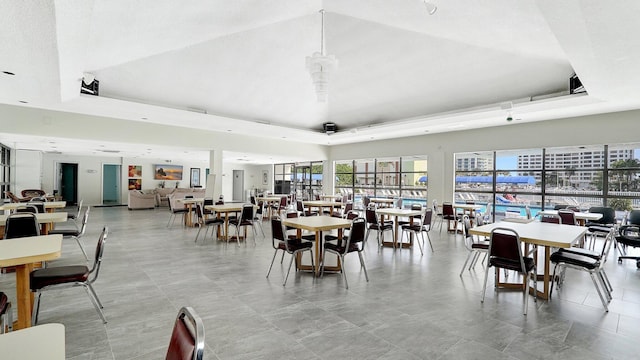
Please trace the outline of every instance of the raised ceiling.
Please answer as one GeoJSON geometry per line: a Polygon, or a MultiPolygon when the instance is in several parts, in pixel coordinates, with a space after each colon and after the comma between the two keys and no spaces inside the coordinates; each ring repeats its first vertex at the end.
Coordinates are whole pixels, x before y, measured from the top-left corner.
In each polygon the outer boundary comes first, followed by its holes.
{"type": "Polygon", "coordinates": [[[511,124],[505,121],[510,105],[514,119],[526,122],[640,108],[640,87],[636,86],[640,69],[639,22],[640,2],[628,0],[609,2],[590,0],[494,0],[490,1],[432,0],[439,10],[429,16],[422,0],[238,0],[40,1],[0,2],[0,13],[4,14],[0,27],[0,70],[16,75],[0,73],[0,103],[217,131],[249,133],[328,145],[511,124]],[[328,103],[317,103],[304,58],[320,49],[320,9],[325,9],[326,50],[340,61],[331,77],[328,103]],[[78,94],[83,73],[93,73],[100,83],[100,97],[78,94]],[[589,93],[569,94],[569,77],[576,73],[589,93]],[[339,132],[328,136],[321,131],[323,122],[336,122],[339,132]]]}

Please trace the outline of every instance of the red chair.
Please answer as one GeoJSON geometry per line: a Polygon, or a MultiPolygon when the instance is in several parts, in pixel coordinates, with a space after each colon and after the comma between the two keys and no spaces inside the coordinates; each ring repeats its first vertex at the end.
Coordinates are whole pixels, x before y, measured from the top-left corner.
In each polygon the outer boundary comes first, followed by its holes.
{"type": "Polygon", "coordinates": [[[204,326],[202,320],[191,307],[184,307],[180,309],[175,321],[169,345],[165,359],[168,360],[202,360],[204,352],[204,326]]]}

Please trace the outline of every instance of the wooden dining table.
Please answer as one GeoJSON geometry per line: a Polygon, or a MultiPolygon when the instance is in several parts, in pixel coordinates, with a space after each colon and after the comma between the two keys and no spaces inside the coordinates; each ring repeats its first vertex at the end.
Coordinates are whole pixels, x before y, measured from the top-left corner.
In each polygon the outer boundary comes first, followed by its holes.
{"type": "MultiPolygon", "coordinates": [[[[422,215],[424,211],[422,210],[416,210],[396,208],[380,208],[376,210],[376,214],[380,216],[380,223],[383,223],[386,217],[390,216],[394,217],[394,237],[391,242],[383,241],[382,244],[384,246],[396,248],[398,243],[399,231],[399,223],[398,221],[400,217],[408,217],[409,221],[409,224],[413,225],[413,217],[422,215]]],[[[411,247],[413,244],[413,237],[411,233],[410,242],[408,243],[402,243],[402,247],[411,247]]]]}
{"type": "MultiPolygon", "coordinates": [[[[582,239],[587,231],[586,227],[571,225],[564,225],[534,221],[526,223],[501,221],[494,223],[471,228],[469,233],[475,235],[490,237],[492,230],[499,227],[511,229],[517,232],[522,242],[529,245],[536,245],[544,249],[544,254],[543,265],[544,269],[543,274],[537,276],[543,280],[543,290],[534,289],[530,289],[531,292],[536,291],[538,297],[547,300],[549,297],[549,292],[551,276],[550,271],[550,260],[551,248],[568,248],[582,239]]],[[[534,259],[538,264],[538,254],[534,251],[534,259]]],[[[509,287],[513,287],[508,284],[501,283],[500,286],[509,287]]],[[[512,285],[521,287],[522,283],[512,285]]],[[[528,253],[528,245],[525,253],[528,253]]]]}
{"type": "Polygon", "coordinates": [[[65,328],[63,324],[55,323],[50,323],[23,329],[7,333],[0,335],[0,354],[3,359],[9,360],[13,359],[26,360],[65,360],[65,328]]]}
{"type": "MultiPolygon", "coordinates": [[[[38,222],[41,226],[41,235],[47,235],[49,231],[53,228],[53,223],[67,222],[67,212],[54,212],[50,213],[39,213],[35,214],[38,222]]],[[[0,215],[0,238],[4,236],[4,232],[7,219],[9,215],[0,215]]]]}
{"type": "Polygon", "coordinates": [[[29,276],[34,267],[34,264],[59,258],[61,256],[62,242],[62,235],[57,234],[55,235],[44,235],[11,239],[5,239],[0,241],[0,267],[6,267],[15,266],[16,273],[17,318],[14,328],[19,329],[27,328],[31,326],[31,319],[33,299],[33,295],[30,290],[30,283],[29,276]]]}
{"type": "MultiPolygon", "coordinates": [[[[48,212],[53,212],[57,209],[62,209],[66,207],[66,201],[48,201],[43,203],[44,209],[48,212]]],[[[0,211],[4,211],[8,210],[12,211],[18,208],[24,208],[30,203],[25,202],[21,203],[10,203],[4,204],[0,206],[0,211]]]]}
{"type": "MultiPolygon", "coordinates": [[[[328,216],[306,216],[308,217],[285,218],[281,221],[285,225],[297,229],[299,238],[301,235],[301,231],[304,230],[310,231],[315,233],[315,238],[313,252],[315,265],[315,269],[310,266],[301,264],[300,258],[296,259],[296,264],[298,269],[315,271],[314,272],[317,277],[320,273],[320,264],[322,261],[323,241],[324,241],[322,234],[325,231],[338,230],[338,238],[342,238],[343,230],[348,228],[352,225],[352,220],[328,216]]],[[[325,271],[341,271],[341,265],[338,258],[337,266],[331,266],[325,265],[325,271]]]]}
{"type": "Polygon", "coordinates": [[[204,203],[204,198],[185,198],[183,199],[177,199],[176,202],[178,204],[183,204],[184,207],[187,208],[187,215],[185,218],[185,226],[190,227],[192,227],[196,225],[193,221],[193,211],[194,205],[200,203],[200,204],[204,203]]]}
{"type": "Polygon", "coordinates": [[[319,209],[319,213],[322,214],[323,213],[323,209],[325,208],[329,209],[329,215],[333,215],[333,209],[336,208],[340,208],[344,205],[340,202],[329,201],[315,200],[311,200],[309,201],[305,201],[303,202],[303,206],[310,212],[312,208],[317,208],[319,209]]]}
{"type": "MultiPolygon", "coordinates": [[[[242,212],[243,207],[246,203],[223,203],[225,204],[211,205],[206,205],[204,208],[208,210],[214,211],[219,219],[224,215],[224,234],[218,234],[218,239],[226,241],[235,240],[229,235],[229,218],[231,213],[237,213],[237,216],[240,216],[239,212],[242,212]]],[[[254,212],[256,208],[257,210],[257,205],[254,205],[254,212]]],[[[243,235],[246,236],[246,233],[243,235]]]]}

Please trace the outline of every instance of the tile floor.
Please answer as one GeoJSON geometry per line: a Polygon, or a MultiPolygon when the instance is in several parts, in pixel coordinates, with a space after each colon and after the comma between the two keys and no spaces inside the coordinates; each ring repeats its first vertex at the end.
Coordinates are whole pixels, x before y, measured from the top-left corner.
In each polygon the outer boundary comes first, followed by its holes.
{"type": "MultiPolygon", "coordinates": [[[[170,213],[165,209],[129,211],[124,207],[93,208],[84,241],[91,255],[103,224],[110,229],[102,268],[95,288],[105,307],[108,324],[103,325],[82,288],[47,292],[42,297],[40,323],[60,322],[66,326],[67,359],[163,359],[174,319],[180,306],[192,306],[204,321],[206,332],[205,359],[597,359],[638,359],[639,346],[635,342],[640,333],[640,273],[632,260],[621,265],[608,261],[607,268],[614,290],[609,314],[604,312],[588,275],[568,270],[565,288],[555,293],[552,301],[529,301],[528,316],[522,316],[522,293],[488,290],[484,305],[480,301],[484,272],[481,265],[459,278],[459,272],[467,253],[460,236],[432,231],[434,254],[427,250],[422,257],[417,249],[397,251],[387,248],[376,251],[374,236],[367,248],[365,259],[371,282],[366,282],[355,255],[347,258],[346,269],[350,287],[347,291],[339,274],[330,274],[318,279],[307,273],[292,273],[286,287],[281,286],[285,270],[277,261],[269,279],[265,276],[273,254],[268,223],[264,222],[267,238],[257,238],[257,245],[226,246],[211,239],[193,243],[197,229],[187,229],[177,223],[169,229],[165,226],[170,213]]],[[[73,241],[65,241],[62,258],[49,265],[83,262],[82,255],[73,241]]],[[[0,289],[15,297],[13,274],[0,275],[0,289]]]]}

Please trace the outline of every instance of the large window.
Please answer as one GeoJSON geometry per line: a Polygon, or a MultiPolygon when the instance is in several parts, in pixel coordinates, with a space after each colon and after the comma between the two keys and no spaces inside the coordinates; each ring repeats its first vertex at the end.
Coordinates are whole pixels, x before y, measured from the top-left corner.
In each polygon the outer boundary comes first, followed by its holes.
{"type": "Polygon", "coordinates": [[[11,149],[1,144],[0,145],[0,198],[4,200],[6,198],[5,191],[11,191],[10,184],[10,175],[11,167],[10,169],[11,157],[11,149]]]}
{"type": "Polygon", "coordinates": [[[334,171],[336,178],[336,192],[347,195],[353,195],[354,202],[361,202],[364,197],[381,197],[401,199],[404,206],[409,206],[413,202],[419,202],[426,206],[427,188],[427,156],[408,156],[401,157],[370,159],[363,159],[343,161],[336,161],[334,171]]]}
{"type": "Polygon", "coordinates": [[[304,200],[316,199],[322,193],[323,175],[323,167],[322,162],[309,162],[305,163],[296,163],[274,164],[274,194],[296,194],[296,198],[304,200]]]}
{"type": "Polygon", "coordinates": [[[640,205],[640,144],[621,144],[612,146],[602,145],[488,152],[478,153],[455,153],[456,171],[455,196],[456,202],[474,202],[487,205],[486,211],[492,211],[498,219],[507,213],[518,212],[525,215],[525,207],[529,207],[533,215],[542,209],[570,206],[585,210],[593,206],[611,206],[620,213],[640,205]]]}

